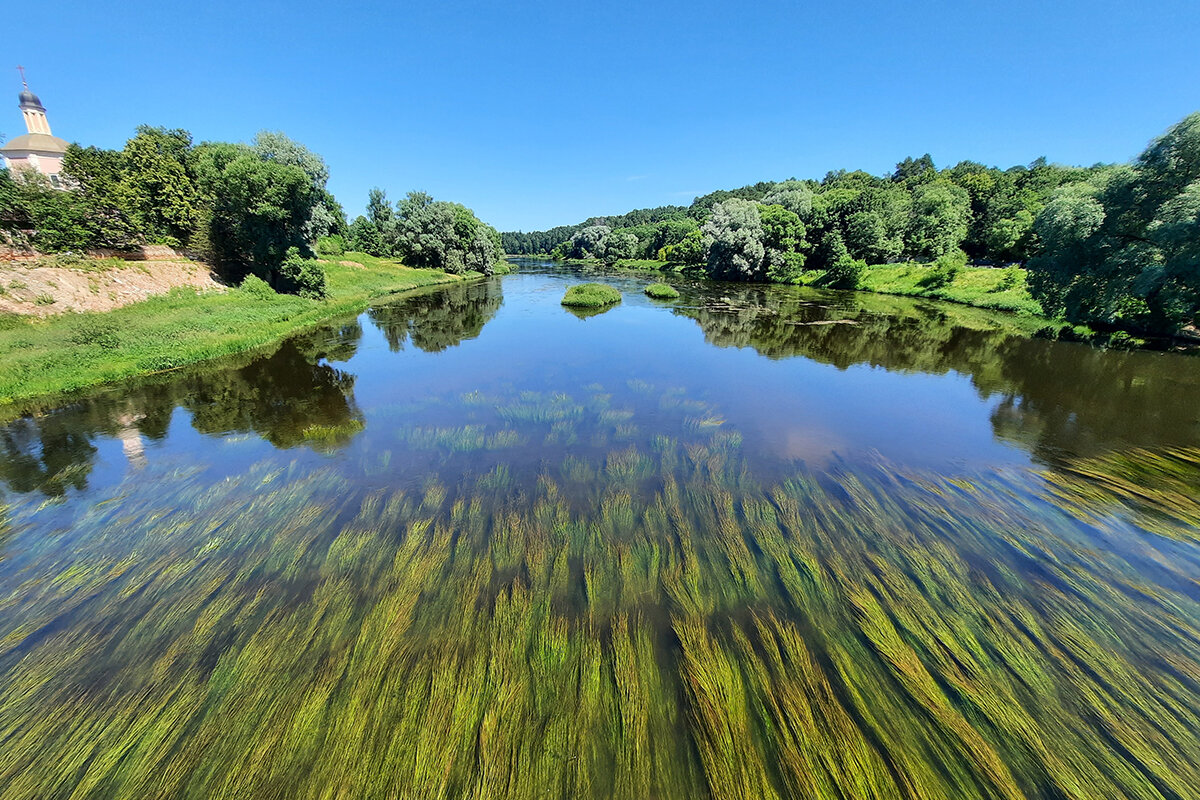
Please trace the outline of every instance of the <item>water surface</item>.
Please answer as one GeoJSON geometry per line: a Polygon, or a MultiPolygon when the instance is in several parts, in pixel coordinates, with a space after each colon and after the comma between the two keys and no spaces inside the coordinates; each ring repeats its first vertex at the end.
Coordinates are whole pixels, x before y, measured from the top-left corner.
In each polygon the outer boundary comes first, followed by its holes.
{"type": "Polygon", "coordinates": [[[880,797],[1191,798],[1200,784],[1200,466],[1200,360],[1169,354],[1107,352],[1032,338],[1019,320],[940,303],[788,288],[685,283],[678,302],[650,301],[640,277],[599,276],[624,292],[620,307],[583,318],[558,305],[575,275],[527,261],[518,275],[424,292],[288,341],[277,349],[150,383],[125,385],[0,427],[0,743],[0,784],[11,797],[880,797]]]}

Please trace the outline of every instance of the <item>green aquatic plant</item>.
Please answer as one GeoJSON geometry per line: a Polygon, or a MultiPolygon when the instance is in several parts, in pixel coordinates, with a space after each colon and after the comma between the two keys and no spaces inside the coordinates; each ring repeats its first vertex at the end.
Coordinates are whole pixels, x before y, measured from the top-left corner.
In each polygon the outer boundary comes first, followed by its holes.
{"type": "Polygon", "coordinates": [[[654,283],[645,287],[644,292],[647,296],[655,299],[664,300],[676,299],[680,296],[679,292],[669,285],[662,283],[654,283]]]}
{"type": "Polygon", "coordinates": [[[365,424],[358,418],[348,420],[338,425],[327,425],[315,424],[305,427],[301,432],[301,438],[308,442],[319,443],[329,446],[340,446],[365,428],[365,424]]]}
{"type": "Polygon", "coordinates": [[[606,308],[621,302],[621,293],[616,289],[605,284],[595,283],[586,283],[570,286],[561,301],[561,305],[577,308],[606,308]]]}
{"type": "Polygon", "coordinates": [[[1050,481],[1065,499],[1087,511],[1088,517],[1102,516],[1116,509],[1135,509],[1139,514],[1140,524],[1153,533],[1200,543],[1200,448],[1178,448],[1155,452],[1140,450],[1110,454],[1096,458],[1078,460],[1050,475],[1050,481]]]}
{"type": "Polygon", "coordinates": [[[576,406],[566,395],[529,393],[495,403],[536,410],[494,429],[491,417],[473,426],[411,428],[399,436],[408,456],[439,447],[447,460],[418,483],[379,480],[404,459],[390,449],[316,463],[285,450],[221,478],[158,460],[74,510],[68,534],[44,535],[59,510],[18,498],[0,542],[0,558],[20,558],[20,570],[0,573],[0,783],[8,797],[456,797],[1019,798],[1188,798],[1200,781],[1200,608],[1191,589],[1200,559],[1193,545],[1195,452],[1135,452],[1076,463],[1074,472],[987,471],[948,477],[882,461],[758,480],[742,455],[738,431],[702,425],[656,436],[652,447],[572,451],[527,469],[512,452],[488,456],[488,443],[575,420],[586,438],[601,409],[549,415],[576,406]],[[1100,476],[1101,496],[1082,492],[1086,474],[1100,476]],[[1156,582],[1135,578],[1134,564],[1152,563],[1156,582]]]}

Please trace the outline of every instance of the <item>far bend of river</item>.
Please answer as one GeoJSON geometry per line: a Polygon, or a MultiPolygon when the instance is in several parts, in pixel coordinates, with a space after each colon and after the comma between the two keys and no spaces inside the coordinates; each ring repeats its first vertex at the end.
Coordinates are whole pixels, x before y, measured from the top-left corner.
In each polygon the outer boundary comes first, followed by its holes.
{"type": "Polygon", "coordinates": [[[1200,359],[1170,354],[1108,352],[1025,337],[1014,319],[941,303],[790,288],[682,283],[678,302],[648,300],[643,277],[587,276],[526,260],[516,275],[415,294],[286,342],[273,351],[125,387],[0,425],[0,798],[989,798],[1200,799],[1200,359]],[[566,286],[590,278],[619,287],[623,304],[590,317],[559,306],[566,286]]]}

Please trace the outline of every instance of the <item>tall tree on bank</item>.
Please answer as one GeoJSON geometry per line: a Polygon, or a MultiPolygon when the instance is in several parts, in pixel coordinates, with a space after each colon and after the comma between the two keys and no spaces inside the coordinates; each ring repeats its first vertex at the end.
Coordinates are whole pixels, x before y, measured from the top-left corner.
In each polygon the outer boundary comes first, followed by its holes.
{"type": "Polygon", "coordinates": [[[1041,243],[1041,251],[1031,262],[1031,286],[1048,311],[1058,312],[1075,321],[1168,334],[1195,323],[1200,307],[1200,113],[1193,113],[1151,144],[1133,165],[1106,169],[1084,182],[1061,187],[1035,221],[1034,229],[1041,243]]]}
{"type": "Polygon", "coordinates": [[[367,215],[356,218],[349,228],[349,247],[378,256],[400,257],[408,266],[439,269],[455,274],[470,271],[492,274],[503,253],[500,235],[495,229],[479,220],[471,210],[459,204],[435,200],[424,192],[411,192],[393,207],[382,189],[376,188],[369,192],[367,215]]]}

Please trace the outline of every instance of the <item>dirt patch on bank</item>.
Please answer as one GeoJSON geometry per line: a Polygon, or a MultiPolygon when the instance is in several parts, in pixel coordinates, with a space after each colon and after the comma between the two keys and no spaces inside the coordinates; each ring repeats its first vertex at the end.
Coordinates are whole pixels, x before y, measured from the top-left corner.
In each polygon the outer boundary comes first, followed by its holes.
{"type": "Polygon", "coordinates": [[[68,268],[39,265],[35,262],[11,262],[0,264],[0,312],[44,316],[71,311],[107,311],[165,293],[176,287],[192,287],[202,291],[224,291],[227,287],[220,283],[204,263],[192,261],[124,261],[106,259],[68,268]]]}

